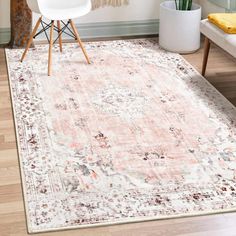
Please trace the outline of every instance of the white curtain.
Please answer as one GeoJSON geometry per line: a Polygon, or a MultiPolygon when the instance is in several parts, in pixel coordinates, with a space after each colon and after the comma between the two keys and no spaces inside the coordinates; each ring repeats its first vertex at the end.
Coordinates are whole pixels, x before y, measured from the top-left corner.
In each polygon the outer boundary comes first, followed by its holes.
{"type": "Polygon", "coordinates": [[[92,0],[92,5],[94,10],[95,9],[100,7],[111,6],[116,7],[124,5],[128,5],[129,1],[130,0],[92,0]]]}

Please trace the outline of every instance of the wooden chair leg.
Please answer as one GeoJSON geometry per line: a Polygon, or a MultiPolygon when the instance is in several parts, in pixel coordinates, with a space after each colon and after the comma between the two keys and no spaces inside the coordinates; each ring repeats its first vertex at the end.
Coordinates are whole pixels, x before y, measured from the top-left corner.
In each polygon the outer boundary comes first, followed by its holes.
{"type": "Polygon", "coordinates": [[[23,62],[24,59],[28,50],[32,43],[34,35],[35,35],[40,24],[42,19],[42,17],[40,17],[37,22],[31,34],[26,47],[24,52],[21,58],[21,62],[23,62]]]}
{"type": "Polygon", "coordinates": [[[50,31],[50,40],[49,47],[48,62],[48,76],[52,75],[51,74],[51,70],[52,56],[53,38],[54,24],[54,21],[52,21],[52,23],[50,31]]]}
{"type": "Polygon", "coordinates": [[[206,37],[205,36],[204,50],[204,54],[202,68],[202,75],[205,76],[206,69],[207,65],[208,59],[210,48],[210,40],[206,37]]]}
{"type": "Polygon", "coordinates": [[[86,59],[88,64],[90,64],[90,61],[86,51],[80,38],[77,30],[72,20],[70,19],[69,21],[71,25],[73,31],[76,37],[76,39],[81,48],[86,59]]]}
{"type": "Polygon", "coordinates": [[[59,36],[59,40],[60,52],[62,52],[62,36],[60,30],[61,32],[60,20],[58,20],[57,23],[57,27],[59,30],[59,34],[58,32],[59,36]]]}

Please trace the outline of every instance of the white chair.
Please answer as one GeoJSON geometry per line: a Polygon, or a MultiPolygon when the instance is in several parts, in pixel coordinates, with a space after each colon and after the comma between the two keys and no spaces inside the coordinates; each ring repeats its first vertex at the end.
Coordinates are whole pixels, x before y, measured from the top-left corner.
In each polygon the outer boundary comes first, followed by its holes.
{"type": "Polygon", "coordinates": [[[22,56],[21,63],[24,59],[28,50],[32,43],[33,39],[35,36],[39,25],[44,23],[46,23],[42,21],[42,16],[52,21],[51,23],[46,25],[39,33],[40,33],[50,28],[49,46],[48,67],[48,74],[50,77],[51,73],[52,51],[52,47],[54,42],[53,35],[55,29],[58,33],[59,43],[60,47],[60,51],[62,51],[62,34],[66,27],[68,30],[68,25],[71,24],[72,31],[70,30],[76,40],[81,48],[89,65],[90,61],[85,49],[79,36],[78,32],[72,19],[77,18],[86,14],[90,12],[91,8],[91,0],[67,0],[69,1],[63,0],[27,0],[27,4],[32,11],[41,15],[36,24],[30,37],[25,50],[22,56]],[[61,29],[61,21],[65,25],[61,29]],[[64,23],[63,20],[68,20],[67,24],[64,23]],[[53,24],[57,21],[57,27],[53,24]]]}
{"type": "Polygon", "coordinates": [[[226,33],[215,25],[211,23],[208,19],[206,19],[201,21],[200,29],[202,34],[205,36],[204,56],[203,60],[202,69],[202,73],[203,77],[205,75],[208,59],[209,52],[211,43],[214,43],[230,54],[234,57],[236,58],[236,34],[228,34],[226,33]]]}

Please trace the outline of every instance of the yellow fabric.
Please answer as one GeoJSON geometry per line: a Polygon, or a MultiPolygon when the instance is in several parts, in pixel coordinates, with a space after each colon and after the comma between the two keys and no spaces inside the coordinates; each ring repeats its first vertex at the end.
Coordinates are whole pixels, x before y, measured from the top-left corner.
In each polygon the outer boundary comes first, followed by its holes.
{"type": "Polygon", "coordinates": [[[209,21],[217,26],[221,29],[226,33],[231,34],[236,34],[236,13],[216,13],[212,14],[209,14],[208,19],[209,21]]]}

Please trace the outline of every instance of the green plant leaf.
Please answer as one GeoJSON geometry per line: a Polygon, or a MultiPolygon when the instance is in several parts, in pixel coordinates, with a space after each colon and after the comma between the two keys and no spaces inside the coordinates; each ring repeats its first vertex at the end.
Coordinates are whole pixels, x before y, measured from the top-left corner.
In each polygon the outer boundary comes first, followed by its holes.
{"type": "Polygon", "coordinates": [[[181,10],[185,11],[193,9],[192,8],[192,0],[175,0],[176,11],[177,10],[181,10]]]}
{"type": "Polygon", "coordinates": [[[185,0],[179,0],[179,10],[183,10],[183,1],[185,0]]]}
{"type": "Polygon", "coordinates": [[[192,0],[189,0],[188,10],[191,10],[192,8],[192,0]]]}

